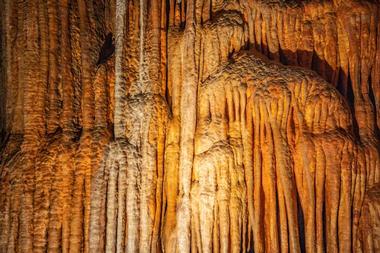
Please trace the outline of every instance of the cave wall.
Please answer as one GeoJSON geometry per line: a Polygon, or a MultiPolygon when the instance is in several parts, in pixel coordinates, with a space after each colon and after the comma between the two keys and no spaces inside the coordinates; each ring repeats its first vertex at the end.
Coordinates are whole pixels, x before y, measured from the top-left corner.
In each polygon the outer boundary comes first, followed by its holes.
{"type": "Polygon", "coordinates": [[[379,212],[380,42],[380,3],[376,1],[244,1],[171,0],[167,1],[129,0],[39,0],[23,1],[1,0],[0,127],[1,131],[0,176],[0,252],[324,252],[377,252],[380,248],[379,212]],[[95,65],[107,32],[114,34],[115,54],[104,65],[95,65]]]}

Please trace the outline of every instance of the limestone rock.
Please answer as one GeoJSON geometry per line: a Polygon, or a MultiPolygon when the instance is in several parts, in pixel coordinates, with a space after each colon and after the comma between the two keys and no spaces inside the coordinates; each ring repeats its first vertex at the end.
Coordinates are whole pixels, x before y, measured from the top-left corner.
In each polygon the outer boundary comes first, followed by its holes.
{"type": "Polygon", "coordinates": [[[0,253],[23,252],[206,252],[376,252],[380,250],[379,207],[380,159],[379,155],[380,99],[380,3],[376,0],[311,0],[307,1],[289,0],[172,0],[168,1],[128,0],[0,0],[0,237],[0,253]],[[105,37],[111,33],[115,36],[115,54],[104,64],[96,65],[105,37]]]}

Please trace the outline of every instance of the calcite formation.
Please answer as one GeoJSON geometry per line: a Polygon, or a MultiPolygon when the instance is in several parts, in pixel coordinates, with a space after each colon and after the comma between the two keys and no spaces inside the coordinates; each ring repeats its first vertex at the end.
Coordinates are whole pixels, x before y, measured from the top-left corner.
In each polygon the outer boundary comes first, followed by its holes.
{"type": "Polygon", "coordinates": [[[0,232],[0,253],[25,252],[99,253],[104,252],[253,252],[257,253],[292,252],[342,252],[374,253],[380,251],[380,2],[376,0],[214,0],[0,0],[0,232]],[[111,32],[114,36],[115,54],[97,66],[104,41],[111,32]]]}

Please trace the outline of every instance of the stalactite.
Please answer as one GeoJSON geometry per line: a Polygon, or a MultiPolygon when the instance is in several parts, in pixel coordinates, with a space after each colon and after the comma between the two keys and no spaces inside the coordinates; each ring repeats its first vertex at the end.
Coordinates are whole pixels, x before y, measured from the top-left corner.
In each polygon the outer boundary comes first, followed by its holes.
{"type": "Polygon", "coordinates": [[[91,29],[91,23],[86,2],[82,0],[78,0],[78,4],[80,28],[80,35],[81,57],[81,62],[83,70],[82,89],[83,93],[82,106],[83,128],[87,130],[92,128],[94,123],[92,118],[93,112],[94,95],[91,86],[91,76],[92,68],[94,65],[94,61],[95,60],[91,59],[89,41],[87,40],[92,40],[91,33],[93,32],[91,29]]]}
{"type": "Polygon", "coordinates": [[[183,63],[182,66],[183,77],[181,85],[181,91],[183,94],[186,90],[187,96],[181,96],[180,107],[180,117],[181,121],[180,132],[180,138],[179,149],[180,147],[178,172],[179,184],[177,202],[177,220],[182,222],[177,222],[177,243],[176,250],[184,253],[189,252],[191,247],[190,235],[191,199],[190,201],[191,179],[191,173],[193,161],[194,149],[194,139],[196,116],[197,87],[198,83],[195,66],[195,38],[196,32],[195,28],[196,24],[195,15],[195,1],[187,0],[186,26],[183,39],[182,56],[186,59],[187,63],[183,63]]]}
{"type": "Polygon", "coordinates": [[[58,82],[58,56],[57,52],[58,42],[58,26],[57,1],[47,1],[46,5],[47,7],[47,17],[48,29],[47,33],[48,51],[48,62],[49,66],[48,77],[48,94],[47,131],[51,133],[55,131],[59,123],[59,114],[60,112],[58,106],[59,99],[58,82]]]}
{"type": "Polygon", "coordinates": [[[379,164],[379,99],[380,63],[379,4],[375,1],[279,1],[175,0],[171,1],[123,0],[98,0],[20,1],[0,0],[1,13],[0,126],[0,252],[280,252],[377,252],[379,244],[378,218],[379,164]],[[95,65],[104,37],[112,32],[116,51],[104,64],[95,65]]]}
{"type": "Polygon", "coordinates": [[[358,236],[361,238],[360,243],[357,248],[356,247],[357,252],[370,252],[370,253],[378,251],[380,246],[379,241],[378,231],[379,227],[378,224],[380,212],[379,207],[379,196],[378,185],[373,187],[368,190],[366,199],[363,205],[362,213],[358,236]]]}
{"type": "Polygon", "coordinates": [[[355,112],[355,119],[359,124],[359,131],[362,139],[376,139],[373,134],[376,123],[376,113],[374,109],[376,102],[371,101],[369,91],[377,82],[372,78],[368,79],[378,51],[376,41],[378,35],[375,24],[378,19],[378,5],[374,3],[348,1],[344,3],[332,3],[328,2],[320,3],[313,1],[303,4],[286,4],[282,6],[280,2],[268,3],[264,1],[258,1],[258,3],[252,4],[248,7],[245,15],[253,15],[248,24],[250,32],[255,39],[250,39],[251,43],[255,44],[257,49],[271,58],[275,58],[280,51],[280,61],[286,64],[303,66],[315,70],[326,80],[335,86],[340,82],[338,88],[343,95],[347,97],[347,91],[351,85],[356,98],[351,106],[355,112]],[[357,23],[357,19],[361,19],[361,23],[357,23]],[[277,20],[277,22],[271,22],[267,20],[277,20]],[[343,77],[339,82],[339,75],[343,77]],[[271,30],[270,36],[267,30],[271,30]],[[350,77],[351,83],[347,82],[350,77]],[[362,114],[367,116],[359,116],[362,114]]]}
{"type": "Polygon", "coordinates": [[[72,63],[72,59],[70,50],[71,46],[70,38],[69,4],[69,0],[62,0],[59,2],[60,10],[61,34],[60,40],[61,42],[60,57],[61,61],[60,64],[71,63],[63,66],[62,67],[62,83],[63,91],[62,98],[63,104],[61,121],[62,127],[64,132],[73,132],[74,124],[73,120],[74,116],[74,103],[72,99],[74,95],[74,86],[72,73],[70,67],[69,67],[72,63]]]}
{"type": "Polygon", "coordinates": [[[117,1],[116,4],[116,18],[117,22],[115,31],[116,29],[115,62],[115,105],[114,128],[115,136],[117,139],[122,137],[125,132],[125,124],[123,115],[124,107],[125,109],[124,101],[122,98],[126,91],[125,83],[125,79],[123,75],[123,50],[124,40],[125,34],[124,36],[126,17],[126,1],[117,1]]]}

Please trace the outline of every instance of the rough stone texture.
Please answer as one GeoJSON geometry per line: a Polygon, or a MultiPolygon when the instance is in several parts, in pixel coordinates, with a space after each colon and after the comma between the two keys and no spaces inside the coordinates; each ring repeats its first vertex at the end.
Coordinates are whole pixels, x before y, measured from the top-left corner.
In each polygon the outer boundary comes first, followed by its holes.
{"type": "Polygon", "coordinates": [[[378,252],[380,248],[380,167],[379,146],[380,108],[380,5],[378,1],[217,0],[213,1],[201,0],[32,0],[26,1],[0,0],[0,60],[0,252],[235,252],[378,252]],[[99,51],[108,32],[115,35],[115,55],[104,65],[96,66],[99,51]]]}
{"type": "Polygon", "coordinates": [[[380,217],[379,218],[380,211],[379,206],[380,204],[379,183],[368,190],[362,208],[362,214],[360,220],[359,230],[358,234],[361,239],[358,243],[357,252],[377,252],[380,250],[379,237],[380,223],[379,225],[380,217]]]}

